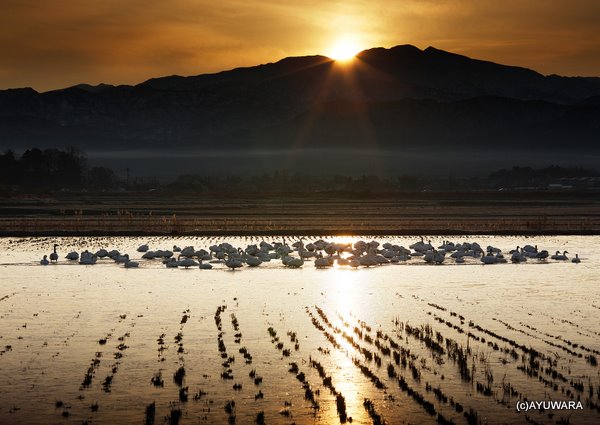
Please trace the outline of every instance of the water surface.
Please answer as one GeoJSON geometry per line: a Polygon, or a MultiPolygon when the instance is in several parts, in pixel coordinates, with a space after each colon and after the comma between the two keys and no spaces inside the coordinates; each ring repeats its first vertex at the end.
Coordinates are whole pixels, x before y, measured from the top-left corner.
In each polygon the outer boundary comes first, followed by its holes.
{"type": "MultiPolygon", "coordinates": [[[[224,241],[241,246],[260,241],[254,238],[54,238],[0,239],[0,423],[28,424],[67,423],[145,423],[147,406],[155,402],[155,423],[166,423],[174,410],[181,410],[181,424],[253,423],[261,410],[267,423],[341,423],[335,395],[343,397],[348,418],[354,424],[374,423],[363,403],[368,398],[372,403],[371,414],[378,414],[388,423],[436,423],[438,415],[456,423],[467,423],[469,419],[486,423],[555,423],[563,418],[573,424],[599,423],[600,371],[591,358],[599,359],[600,341],[599,237],[561,237],[519,238],[478,236],[470,238],[449,238],[456,242],[470,240],[508,250],[528,242],[546,249],[579,253],[581,264],[551,262],[484,266],[474,259],[463,265],[428,266],[419,261],[352,270],[341,268],[318,270],[308,263],[302,269],[287,269],[278,261],[232,272],[217,264],[213,270],[167,269],[157,260],[141,260],[139,269],[126,269],[106,259],[93,266],[82,266],[62,258],[71,250],[114,248],[140,258],[135,248],[146,241],[152,249],[191,245],[197,249],[224,241]],[[581,400],[584,410],[516,413],[515,402],[522,400],[581,400]],[[39,260],[57,242],[61,259],[57,265],[39,266],[39,260]],[[181,366],[186,372],[180,387],[172,377],[181,366]],[[156,387],[150,380],[159,373],[165,383],[156,387]],[[224,407],[232,399],[236,404],[229,414],[224,407]],[[299,370],[289,371],[293,362],[299,370]]],[[[407,247],[415,238],[377,238],[407,247]]],[[[434,238],[433,245],[439,245],[443,238],[434,238]]],[[[359,238],[335,238],[352,242],[359,238]]]]}

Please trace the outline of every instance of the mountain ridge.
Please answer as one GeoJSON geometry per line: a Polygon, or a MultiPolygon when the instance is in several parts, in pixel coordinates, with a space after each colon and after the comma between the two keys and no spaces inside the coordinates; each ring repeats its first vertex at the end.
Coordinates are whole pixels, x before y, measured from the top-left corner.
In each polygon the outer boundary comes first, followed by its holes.
{"type": "Polygon", "coordinates": [[[193,76],[169,76],[152,78],[135,85],[81,84],[40,94],[31,88],[0,90],[0,148],[57,147],[74,146],[83,150],[206,149],[228,147],[244,149],[268,148],[275,149],[298,146],[402,149],[425,149],[487,151],[486,142],[505,147],[516,156],[520,147],[562,152],[576,141],[582,155],[600,151],[600,78],[545,76],[532,70],[484,61],[430,47],[423,50],[411,45],[400,45],[389,49],[379,48],[363,50],[352,62],[342,64],[320,55],[283,58],[276,62],[193,76]]]}
{"type": "MultiPolygon", "coordinates": [[[[82,83],[71,86],[40,92],[30,87],[19,87],[3,89],[0,92],[18,90],[32,90],[39,94],[61,91],[72,88],[80,88],[87,91],[94,92],[117,88],[151,85],[162,80],[176,79],[183,80],[189,80],[222,76],[238,72],[258,70],[291,62],[304,62],[315,60],[319,63],[332,63],[336,61],[324,55],[305,55],[303,56],[292,56],[283,58],[276,61],[250,66],[243,66],[211,73],[204,73],[192,75],[184,75],[174,74],[166,76],[153,77],[136,84],[121,84],[117,85],[102,83],[94,85],[82,83]]],[[[583,80],[590,81],[596,84],[600,84],[600,76],[562,76],[554,73],[545,75],[534,70],[522,66],[506,65],[487,60],[474,59],[464,55],[450,52],[430,46],[422,50],[415,46],[408,44],[394,46],[390,48],[378,47],[363,50],[354,56],[358,58],[364,58],[380,52],[388,52],[392,53],[400,51],[404,54],[411,52],[416,56],[420,54],[424,56],[443,56],[447,58],[458,59],[487,66],[500,67],[507,69],[524,71],[548,79],[558,78],[564,80],[583,80]]]]}
{"type": "MultiPolygon", "coordinates": [[[[518,93],[514,90],[496,90],[486,94],[504,95],[510,97],[531,99],[540,98],[568,103],[582,100],[591,89],[596,94],[600,94],[600,77],[562,77],[554,74],[546,76],[527,68],[500,64],[493,62],[470,58],[466,56],[441,50],[431,46],[423,50],[411,45],[399,45],[388,49],[379,47],[361,51],[356,55],[357,60],[346,66],[351,67],[362,61],[377,68],[386,67],[400,74],[401,78],[415,81],[415,76],[408,71],[407,67],[416,67],[414,74],[428,75],[424,70],[431,70],[441,66],[452,66],[453,74],[447,77],[445,91],[448,91],[448,83],[456,84],[456,79],[462,75],[461,84],[466,85],[465,77],[473,76],[465,73],[465,69],[471,69],[470,74],[484,74],[503,73],[508,78],[526,79],[520,83],[520,90],[533,83],[541,87],[528,93],[518,93]]],[[[212,79],[221,82],[228,77],[264,71],[269,78],[280,77],[299,68],[304,69],[316,66],[332,66],[336,61],[321,55],[288,57],[275,62],[249,67],[242,67],[211,74],[203,74],[191,76],[171,76],[152,78],[135,86],[150,86],[160,89],[182,90],[194,88],[193,83],[212,79]],[[175,81],[191,83],[186,87],[176,87],[175,81]],[[286,64],[291,64],[293,69],[286,69],[286,64]]],[[[473,93],[455,93],[449,97],[454,99],[477,96],[473,93]]],[[[434,82],[416,78],[420,85],[440,83],[440,77],[434,82]]]]}

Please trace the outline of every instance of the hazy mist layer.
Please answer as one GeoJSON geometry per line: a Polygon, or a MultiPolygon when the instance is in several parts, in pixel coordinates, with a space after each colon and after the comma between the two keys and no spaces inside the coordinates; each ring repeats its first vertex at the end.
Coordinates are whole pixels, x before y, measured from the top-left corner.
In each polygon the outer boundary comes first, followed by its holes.
{"type": "Polygon", "coordinates": [[[519,166],[544,167],[557,164],[562,166],[595,167],[600,163],[600,155],[593,155],[583,158],[579,154],[551,153],[544,154],[536,151],[526,151],[509,155],[503,150],[482,153],[475,151],[438,152],[434,155],[428,152],[420,151],[409,152],[330,149],[311,149],[307,150],[217,151],[185,151],[166,153],[162,151],[148,152],[127,151],[123,152],[109,151],[88,152],[89,164],[110,167],[122,175],[128,167],[131,174],[143,176],[151,176],[168,179],[184,174],[215,175],[223,176],[232,175],[251,175],[280,170],[318,175],[333,175],[337,174],[355,176],[366,174],[385,176],[409,175],[439,177],[461,177],[484,176],[500,168],[519,166]]]}

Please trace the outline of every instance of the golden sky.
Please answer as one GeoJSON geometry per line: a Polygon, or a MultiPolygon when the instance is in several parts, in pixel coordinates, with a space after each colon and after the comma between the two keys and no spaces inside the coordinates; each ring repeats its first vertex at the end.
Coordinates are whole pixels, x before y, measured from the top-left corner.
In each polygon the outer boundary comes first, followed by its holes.
{"type": "Polygon", "coordinates": [[[329,54],[337,40],[350,39],[359,49],[411,44],[423,49],[430,46],[500,63],[529,67],[545,74],[600,76],[600,0],[330,0],[260,1],[254,0],[0,0],[0,88],[29,86],[41,91],[83,83],[135,84],[152,77],[175,74],[191,75],[275,61],[287,56],[329,54]]]}

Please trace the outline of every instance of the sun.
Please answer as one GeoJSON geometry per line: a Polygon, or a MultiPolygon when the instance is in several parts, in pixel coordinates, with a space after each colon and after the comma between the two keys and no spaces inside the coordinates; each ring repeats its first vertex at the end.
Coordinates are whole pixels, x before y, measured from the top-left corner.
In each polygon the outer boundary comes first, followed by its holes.
{"type": "Polygon", "coordinates": [[[328,56],[337,61],[348,61],[354,58],[357,53],[359,53],[360,49],[356,43],[351,40],[347,39],[343,39],[336,42],[330,49],[328,56]]]}

